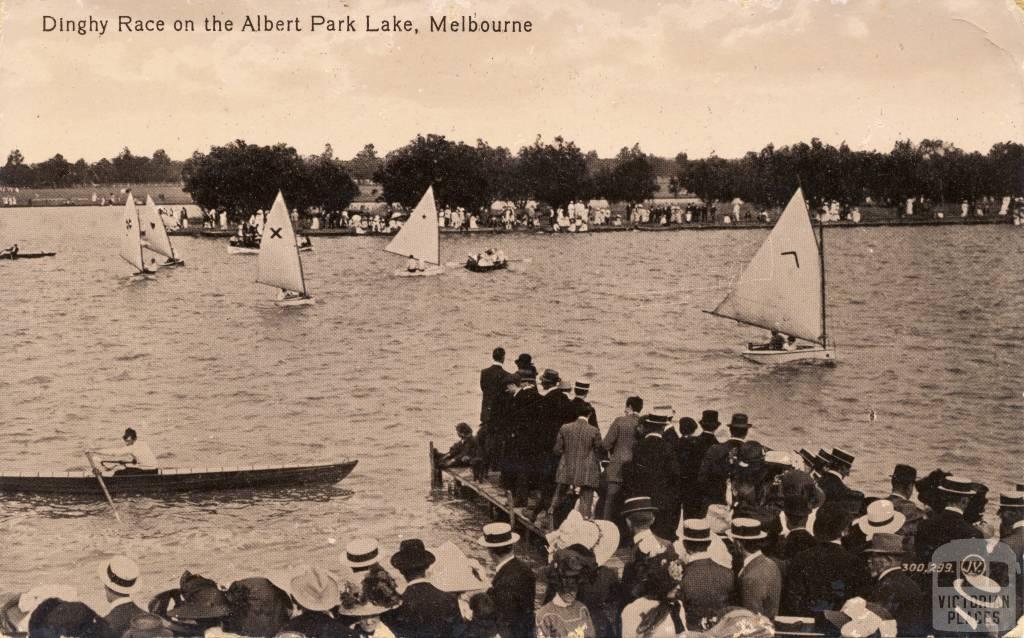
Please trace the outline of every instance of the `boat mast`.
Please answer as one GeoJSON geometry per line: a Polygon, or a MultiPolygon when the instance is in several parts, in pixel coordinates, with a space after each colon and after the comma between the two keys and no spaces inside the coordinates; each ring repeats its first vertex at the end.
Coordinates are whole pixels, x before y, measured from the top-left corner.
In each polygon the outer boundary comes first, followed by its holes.
{"type": "Polygon", "coordinates": [[[304,272],[301,259],[299,252],[298,246],[296,244],[295,249],[300,271],[300,276],[302,284],[302,293],[305,298],[309,296],[306,289],[305,283],[304,272]]]}
{"type": "Polygon", "coordinates": [[[822,323],[821,334],[822,346],[827,349],[826,305],[825,259],[824,254],[825,249],[823,223],[819,216],[819,252],[821,291],[821,325],[822,323]]]}

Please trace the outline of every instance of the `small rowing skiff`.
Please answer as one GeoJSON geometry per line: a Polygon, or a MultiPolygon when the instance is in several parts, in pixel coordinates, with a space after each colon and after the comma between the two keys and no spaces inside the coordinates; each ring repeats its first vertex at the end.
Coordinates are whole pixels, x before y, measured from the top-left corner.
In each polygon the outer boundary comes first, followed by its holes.
{"type": "Polygon", "coordinates": [[[56,252],[44,252],[26,253],[20,252],[15,254],[7,253],[0,254],[0,259],[18,260],[19,259],[32,259],[46,257],[51,257],[56,255],[56,252]]]}
{"type": "MultiPolygon", "coordinates": [[[[338,482],[345,478],[358,463],[354,459],[337,463],[292,465],[260,465],[233,467],[162,469],[154,474],[120,474],[104,475],[104,482],[111,494],[139,494],[162,495],[174,493],[191,493],[230,489],[275,488],[330,484],[338,482]]],[[[103,499],[103,490],[92,471],[69,471],[53,473],[0,473],[0,493],[25,493],[93,496],[103,499]]]]}
{"type": "Polygon", "coordinates": [[[464,266],[468,270],[475,272],[487,272],[504,269],[508,269],[508,262],[506,261],[495,262],[490,264],[484,265],[479,264],[474,258],[468,258],[464,266]]]}

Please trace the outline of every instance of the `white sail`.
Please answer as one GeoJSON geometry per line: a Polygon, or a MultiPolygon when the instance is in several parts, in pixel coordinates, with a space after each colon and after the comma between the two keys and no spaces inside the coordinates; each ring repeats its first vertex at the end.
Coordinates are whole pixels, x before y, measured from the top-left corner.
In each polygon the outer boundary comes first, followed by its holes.
{"type": "Polygon", "coordinates": [[[171,260],[176,258],[162,218],[156,208],[151,196],[147,195],[146,203],[139,213],[141,226],[141,234],[145,247],[171,260]]]}
{"type": "Polygon", "coordinates": [[[428,263],[440,266],[439,249],[439,236],[438,217],[432,187],[428,187],[426,192],[396,236],[384,249],[389,252],[407,257],[411,256],[428,263]]]}
{"type": "Polygon", "coordinates": [[[786,334],[809,341],[820,342],[824,333],[822,306],[821,273],[819,247],[815,237],[802,191],[798,189],[783,212],[774,228],[741,275],[735,289],[714,309],[714,314],[771,330],[776,329],[786,334]]]}
{"type": "Polygon", "coordinates": [[[267,218],[260,244],[257,282],[290,291],[306,294],[303,274],[295,237],[285,202],[280,191],[267,218]]]}
{"type": "Polygon", "coordinates": [[[141,272],[146,271],[143,259],[139,219],[133,194],[128,192],[126,201],[122,216],[121,231],[121,237],[119,253],[121,257],[141,272]]]}

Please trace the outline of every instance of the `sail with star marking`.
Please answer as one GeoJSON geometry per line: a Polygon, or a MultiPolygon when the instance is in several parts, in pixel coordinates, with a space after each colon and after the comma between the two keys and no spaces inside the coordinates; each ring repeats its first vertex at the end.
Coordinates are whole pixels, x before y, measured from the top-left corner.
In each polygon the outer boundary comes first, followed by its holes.
{"type": "Polygon", "coordinates": [[[126,202],[122,214],[122,223],[119,255],[139,272],[148,272],[143,259],[139,217],[133,195],[129,190],[126,197],[126,202]]]}
{"type": "Polygon", "coordinates": [[[440,266],[438,215],[433,192],[431,185],[427,190],[398,233],[394,238],[383,250],[406,257],[411,256],[424,262],[440,266]]]}
{"type": "Polygon", "coordinates": [[[282,193],[279,191],[266,221],[259,248],[257,282],[289,291],[307,294],[301,263],[294,233],[282,193]]]}
{"type": "Polygon", "coordinates": [[[728,318],[770,330],[774,329],[807,341],[822,342],[824,333],[822,277],[819,247],[812,228],[806,203],[801,189],[797,189],[772,231],[742,273],[735,287],[711,314],[728,318]]]}

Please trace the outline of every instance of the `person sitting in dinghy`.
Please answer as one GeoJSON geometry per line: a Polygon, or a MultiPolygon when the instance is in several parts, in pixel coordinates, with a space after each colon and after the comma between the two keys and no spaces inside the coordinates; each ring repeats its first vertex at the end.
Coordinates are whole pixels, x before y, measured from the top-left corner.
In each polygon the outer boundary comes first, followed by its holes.
{"type": "Polygon", "coordinates": [[[125,430],[122,439],[125,445],[121,447],[100,449],[90,451],[95,456],[117,457],[112,461],[100,461],[106,470],[109,465],[120,465],[121,469],[115,470],[114,475],[131,474],[155,474],[159,472],[157,460],[147,443],[139,440],[136,431],[130,427],[125,430]]]}
{"type": "Polygon", "coordinates": [[[421,272],[425,270],[425,269],[421,260],[417,259],[414,255],[410,255],[407,264],[407,272],[421,272]]]}
{"type": "Polygon", "coordinates": [[[16,243],[7,249],[0,250],[0,257],[14,259],[17,255],[19,251],[18,245],[16,243]]]}

